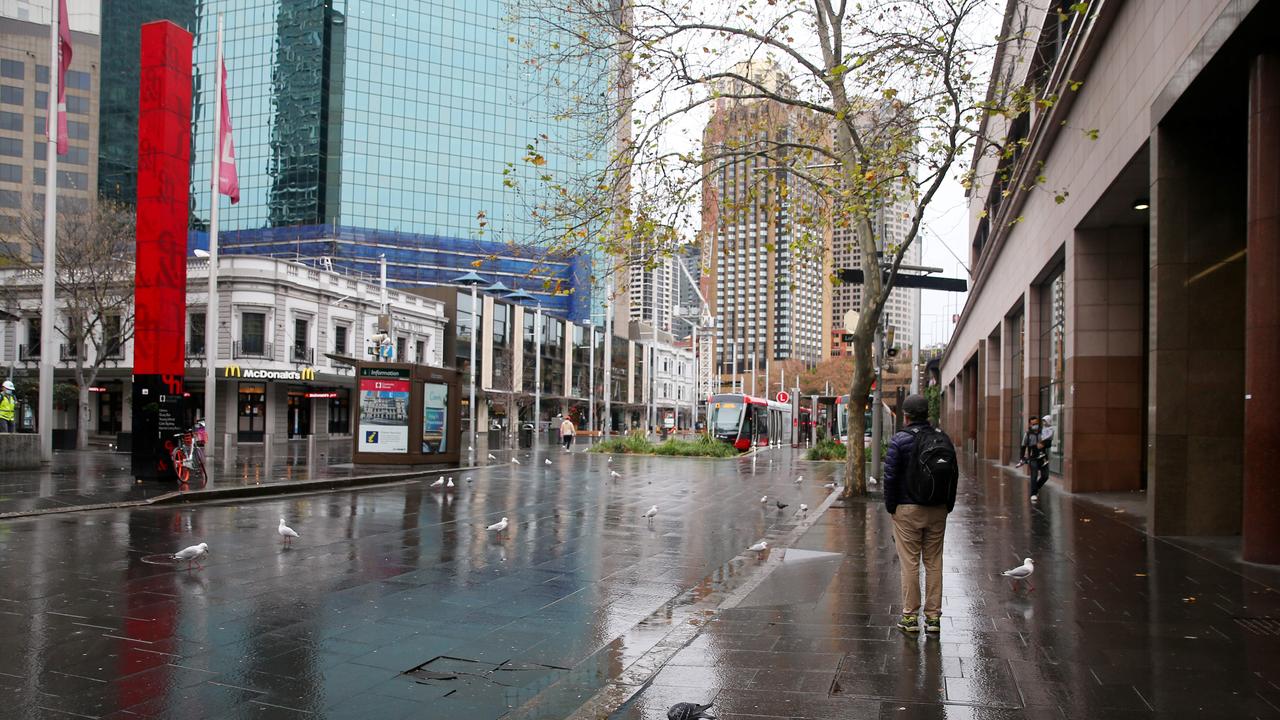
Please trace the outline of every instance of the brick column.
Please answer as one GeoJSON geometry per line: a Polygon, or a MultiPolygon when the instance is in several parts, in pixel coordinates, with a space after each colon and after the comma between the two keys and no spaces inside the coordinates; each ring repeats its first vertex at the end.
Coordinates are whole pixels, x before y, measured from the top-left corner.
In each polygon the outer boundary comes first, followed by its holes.
{"type": "Polygon", "coordinates": [[[1253,62],[1250,76],[1248,166],[1245,371],[1243,555],[1246,561],[1280,564],[1280,485],[1276,481],[1276,467],[1280,460],[1280,380],[1277,370],[1280,365],[1280,54],[1259,55],[1253,62]]]}

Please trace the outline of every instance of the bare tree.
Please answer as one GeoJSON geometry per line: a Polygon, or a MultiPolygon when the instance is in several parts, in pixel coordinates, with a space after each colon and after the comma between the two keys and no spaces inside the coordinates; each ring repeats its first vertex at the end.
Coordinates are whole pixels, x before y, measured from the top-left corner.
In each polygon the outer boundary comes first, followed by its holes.
{"type": "MultiPolygon", "coordinates": [[[[572,77],[574,103],[560,117],[596,121],[597,141],[615,147],[603,169],[589,177],[541,174],[542,187],[528,197],[554,198],[533,209],[550,237],[564,252],[605,252],[622,262],[637,245],[647,254],[672,250],[689,235],[700,235],[705,255],[725,221],[749,213],[786,214],[796,230],[788,234],[786,250],[831,271],[830,236],[836,228],[852,233],[862,269],[861,310],[852,341],[853,363],[845,378],[851,399],[847,494],[865,493],[864,415],[876,365],[872,344],[905,255],[918,236],[928,208],[945,182],[976,183],[975,165],[984,165],[1007,188],[1024,142],[1008,133],[1011,121],[1057,102],[1056,88],[1005,88],[988,71],[1004,53],[1018,62],[1035,44],[1008,23],[997,30],[1005,0],[750,0],[717,4],[698,0],[514,0],[514,14],[540,26],[540,36],[518,39],[534,64],[554,71],[557,85],[572,77]],[[607,63],[615,70],[604,78],[573,70],[607,63]],[[711,207],[716,218],[691,218],[692,207],[711,207]],[[885,232],[887,213],[903,231],[885,232]],[[725,191],[725,175],[736,185],[725,191]]],[[[1011,0],[1023,10],[1084,20],[1092,10],[1090,2],[1011,0]]],[[[524,162],[542,167],[557,137],[554,130],[529,144],[524,162]]],[[[1031,172],[1033,186],[1045,184],[1043,173],[1031,172]]],[[[1078,89],[1080,82],[1064,78],[1063,88],[1078,89]]],[[[784,248],[765,246],[772,255],[784,248]]]]}
{"type": "MultiPolygon", "coordinates": [[[[59,360],[72,363],[78,399],[77,448],[87,446],[88,427],[91,416],[90,393],[103,367],[123,361],[125,347],[134,334],[134,290],[135,221],[132,207],[109,200],[100,201],[85,208],[63,210],[58,213],[55,290],[60,321],[54,324],[62,340],[59,360]]],[[[6,264],[30,270],[37,279],[43,271],[43,264],[31,250],[43,246],[43,217],[33,213],[24,218],[17,241],[4,244],[0,257],[6,264]]],[[[12,304],[21,303],[20,289],[10,286],[3,289],[12,304]]],[[[51,332],[50,328],[42,327],[42,332],[51,332]]]]}

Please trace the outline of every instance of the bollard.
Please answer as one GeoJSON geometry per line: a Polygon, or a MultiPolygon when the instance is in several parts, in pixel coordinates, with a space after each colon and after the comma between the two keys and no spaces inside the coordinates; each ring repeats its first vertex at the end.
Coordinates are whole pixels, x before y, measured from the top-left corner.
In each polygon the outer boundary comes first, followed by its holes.
{"type": "Polygon", "coordinates": [[[263,457],[261,469],[261,476],[265,477],[269,474],[273,458],[273,435],[270,433],[264,433],[263,438],[263,457]]]}
{"type": "Polygon", "coordinates": [[[315,469],[317,466],[318,457],[317,450],[317,440],[315,434],[307,436],[307,457],[308,475],[314,477],[315,469]]]}
{"type": "Polygon", "coordinates": [[[223,440],[221,445],[223,458],[223,468],[229,468],[233,467],[235,456],[235,449],[234,445],[236,441],[236,433],[223,433],[223,440]]]}

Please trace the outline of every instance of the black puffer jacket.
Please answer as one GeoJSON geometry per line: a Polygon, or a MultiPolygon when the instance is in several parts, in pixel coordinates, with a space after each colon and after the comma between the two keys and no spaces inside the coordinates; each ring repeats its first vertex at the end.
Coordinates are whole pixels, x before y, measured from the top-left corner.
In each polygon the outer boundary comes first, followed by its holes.
{"type": "MultiPolygon", "coordinates": [[[[904,430],[895,434],[890,440],[882,471],[883,488],[886,508],[891,515],[899,505],[916,504],[907,494],[906,485],[910,464],[914,457],[916,441],[915,435],[904,430]]],[[[906,427],[930,427],[927,421],[912,422],[906,427]]]]}

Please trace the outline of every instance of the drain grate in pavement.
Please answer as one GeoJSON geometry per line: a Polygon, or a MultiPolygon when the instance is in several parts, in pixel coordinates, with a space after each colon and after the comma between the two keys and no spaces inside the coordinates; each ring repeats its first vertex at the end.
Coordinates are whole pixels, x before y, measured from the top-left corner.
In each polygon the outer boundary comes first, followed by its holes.
{"type": "Polygon", "coordinates": [[[531,663],[517,663],[507,660],[498,663],[477,661],[449,656],[438,656],[404,673],[422,684],[452,688],[445,698],[455,692],[473,689],[498,688],[525,690],[543,687],[551,684],[563,673],[568,672],[569,668],[531,663]]]}
{"type": "Polygon", "coordinates": [[[1280,637],[1280,619],[1268,617],[1234,617],[1235,622],[1252,635],[1275,637],[1280,637]]]}

